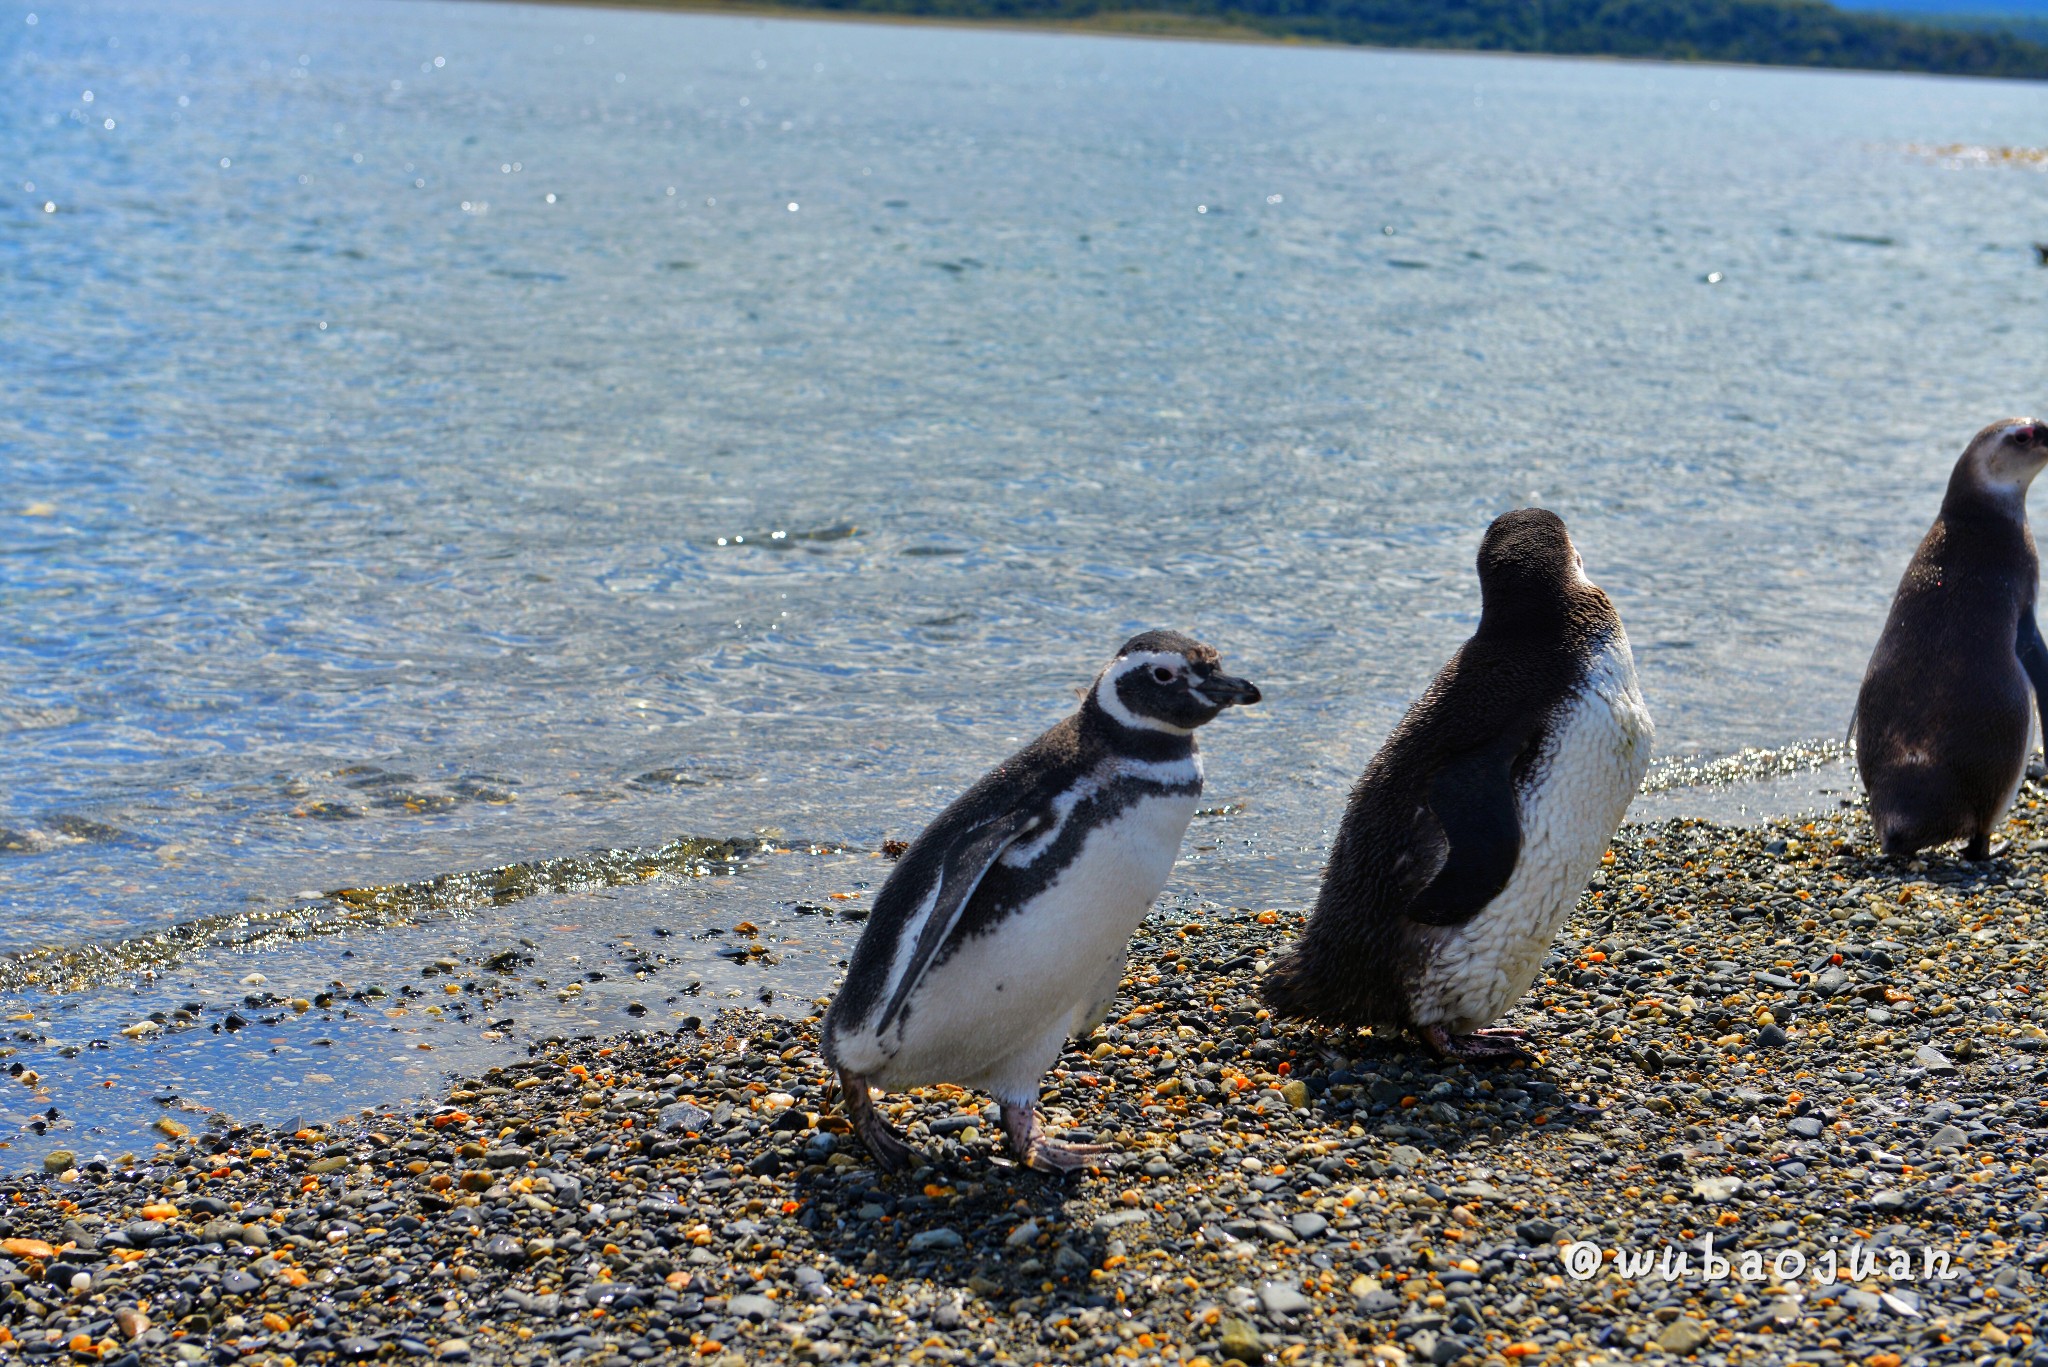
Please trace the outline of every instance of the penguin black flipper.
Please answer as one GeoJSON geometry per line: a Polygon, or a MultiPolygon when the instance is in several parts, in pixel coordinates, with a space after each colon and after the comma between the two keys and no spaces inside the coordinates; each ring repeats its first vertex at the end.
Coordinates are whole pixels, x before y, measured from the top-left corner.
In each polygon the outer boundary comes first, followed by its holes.
{"type": "Polygon", "coordinates": [[[1521,829],[1513,781],[1514,764],[1531,736],[1513,733],[1486,747],[1458,757],[1438,769],[1430,781],[1428,811],[1442,831],[1447,846],[1441,866],[1406,909],[1407,919],[1430,926],[1457,926],[1469,921],[1498,896],[1511,879],[1521,850],[1521,829]]]}
{"type": "MultiPolygon", "coordinates": [[[[1049,818],[1044,811],[1026,809],[1005,813],[959,833],[954,840],[916,852],[938,866],[925,872],[927,906],[907,967],[876,1026],[878,1032],[891,1025],[958,924],[988,872],[1007,848],[1046,825],[1049,818]]],[[[919,871],[899,865],[903,873],[914,878],[919,871]]]]}
{"type": "Polygon", "coordinates": [[[2044,748],[2048,748],[2048,643],[2044,641],[2033,610],[2022,613],[2019,624],[2017,647],[2018,658],[2033,688],[2041,721],[2044,748]]]}

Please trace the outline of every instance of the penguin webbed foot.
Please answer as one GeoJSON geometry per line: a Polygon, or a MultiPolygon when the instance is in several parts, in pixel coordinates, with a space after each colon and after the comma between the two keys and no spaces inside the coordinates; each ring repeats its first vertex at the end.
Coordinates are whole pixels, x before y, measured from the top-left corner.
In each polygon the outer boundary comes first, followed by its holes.
{"type": "Polygon", "coordinates": [[[1440,1058],[1467,1063],[1498,1062],[1536,1062],[1536,1056],[1517,1042],[1527,1038],[1527,1031],[1511,1028],[1486,1029],[1464,1034],[1453,1034],[1440,1026],[1427,1026],[1419,1032],[1425,1044],[1440,1058]]]}
{"type": "Polygon", "coordinates": [[[840,1083],[845,1092],[849,1122],[881,1169],[888,1174],[900,1173],[910,1166],[915,1153],[906,1141],[889,1125],[876,1108],[865,1080],[842,1070],[839,1074],[840,1083]]]}
{"type": "Polygon", "coordinates": [[[1000,1102],[1001,1122],[1006,1136],[1014,1152],[1026,1166],[1042,1172],[1063,1175],[1091,1166],[1096,1157],[1115,1151],[1112,1145],[1069,1143],[1053,1139],[1045,1133],[1035,1104],[1015,1105],[1000,1102]]]}

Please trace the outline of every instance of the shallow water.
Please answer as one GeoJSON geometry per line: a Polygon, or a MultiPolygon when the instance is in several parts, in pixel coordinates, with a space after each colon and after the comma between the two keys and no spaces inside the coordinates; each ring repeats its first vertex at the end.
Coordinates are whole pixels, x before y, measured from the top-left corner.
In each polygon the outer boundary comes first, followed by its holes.
{"type": "MultiPolygon", "coordinates": [[[[1697,760],[1839,736],[1890,591],[1969,432],[2036,403],[2039,170],[1912,149],[2024,144],[2038,128],[2038,89],[2020,83],[1161,42],[469,4],[69,4],[47,13],[0,3],[0,268],[0,461],[0,947],[75,946],[198,921],[230,927],[196,953],[225,1002],[248,971],[341,979],[340,949],[418,966],[527,924],[538,903],[253,945],[233,925],[319,903],[319,894],[695,835],[862,849],[911,833],[955,791],[1060,714],[1121,638],[1151,624],[1195,630],[1268,695],[1206,736],[1214,817],[1193,831],[1180,894],[1233,904],[1299,904],[1350,779],[1477,615],[1471,556],[1489,517],[1528,500],[1560,511],[1627,621],[1664,756],[1697,760]]],[[[847,885],[835,855],[792,854],[707,877],[547,898],[627,907],[612,936],[771,918],[847,885]]],[[[111,1030],[176,993],[125,973],[69,997],[23,996],[22,1048],[101,1035],[146,1073],[194,1032],[133,1045],[111,1030]]],[[[1666,788],[1641,810],[1754,815],[1841,800],[1855,785],[1842,764],[1761,784],[1666,788]]],[[[237,1106],[270,1106],[256,1071],[230,1069],[237,1106]]]]}

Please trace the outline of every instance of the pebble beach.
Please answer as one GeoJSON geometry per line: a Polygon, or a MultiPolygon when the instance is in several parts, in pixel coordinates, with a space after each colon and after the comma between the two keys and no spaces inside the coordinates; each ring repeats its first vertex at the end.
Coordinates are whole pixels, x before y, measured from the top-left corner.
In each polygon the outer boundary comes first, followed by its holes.
{"type": "Polygon", "coordinates": [[[1537,1064],[1484,1070],[1441,1064],[1401,1039],[1338,1036],[1267,1020],[1252,991],[1259,969],[1300,923],[1304,908],[1161,909],[1139,933],[1118,1012],[1046,1079],[1052,1129],[1119,1146],[1096,1170],[1062,1181],[1008,1164],[986,1098],[943,1086],[882,1098],[925,1161],[902,1179],[879,1175],[831,1103],[816,1046],[817,1017],[730,1010],[676,1030],[536,1046],[529,1060],[462,1080],[432,1109],[366,1112],[289,1133],[217,1122],[140,1154],[51,1154],[47,1173],[0,1179],[0,1356],[39,1362],[302,1364],[378,1359],[502,1364],[692,1362],[722,1367],[789,1362],[1121,1364],[1533,1364],[1679,1360],[1897,1367],[2048,1362],[2036,1329],[2048,1243],[2048,1019],[2036,1003],[2048,978],[2048,832],[2030,786],[1992,864],[1876,860],[1860,813],[1741,829],[1688,820],[1624,828],[1537,983],[1505,1023],[1529,1030],[1537,1064]]]}

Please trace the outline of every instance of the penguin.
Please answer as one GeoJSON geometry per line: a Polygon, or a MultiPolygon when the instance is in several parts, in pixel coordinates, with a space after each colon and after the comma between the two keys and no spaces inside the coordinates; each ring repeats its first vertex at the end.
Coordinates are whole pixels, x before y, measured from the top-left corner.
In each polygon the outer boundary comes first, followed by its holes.
{"type": "Polygon", "coordinates": [[[1593,873],[1648,768],[1655,728],[1640,694],[1626,633],[1610,600],[1591,581],[1561,519],[1546,510],[1523,509],[1500,516],[1487,528],[1476,560],[1483,607],[1477,629],[1404,716],[1352,789],[1309,923],[1261,981],[1262,996],[1277,1015],[1344,1027],[1406,1028],[1442,1058],[1467,1061],[1531,1060],[1516,1031],[1484,1030],[1530,986],[1554,936],[1593,873]]]}
{"type": "Polygon", "coordinates": [[[1181,633],[1155,630],[1132,637],[1093,681],[1077,710],[974,784],[913,840],[882,887],[821,1030],[823,1054],[845,1091],[849,1120],[883,1170],[898,1171],[910,1160],[910,1149],[877,1112],[870,1088],[901,1089],[944,1082],[989,1091],[1000,1104],[1004,1136],[1029,1167],[1060,1174],[1086,1165],[1102,1146],[1058,1143],[1043,1132],[1037,1109],[1039,1082],[1069,1037],[1083,1037],[1106,1017],[1122,981],[1129,939],[1163,888],[1202,790],[1203,768],[1194,733],[1227,708],[1260,702],[1258,687],[1220,671],[1218,651],[1181,633]]]}
{"type": "Polygon", "coordinates": [[[2048,460],[2048,426],[2032,419],[2010,419],[1986,426],[1973,437],[1953,468],[1939,513],[1903,575],[1862,682],[1852,723],[1858,765],[1877,837],[1885,853],[1899,858],[1958,839],[1966,841],[1965,860],[1983,861],[2023,779],[2032,717],[2048,697],[2048,651],[2034,616],[2040,570],[2024,506],[2028,488],[2048,460]]]}

